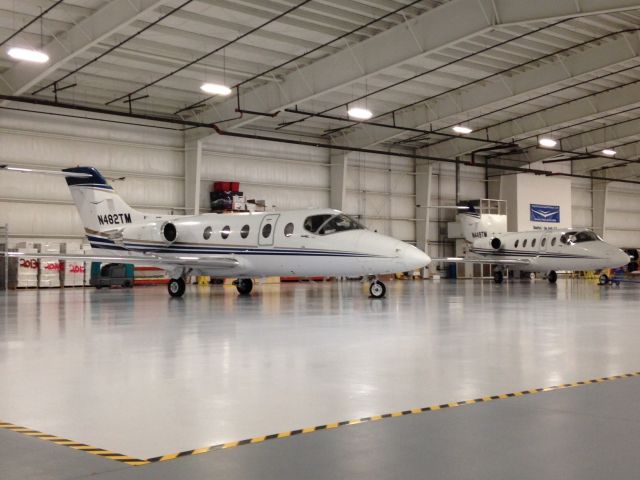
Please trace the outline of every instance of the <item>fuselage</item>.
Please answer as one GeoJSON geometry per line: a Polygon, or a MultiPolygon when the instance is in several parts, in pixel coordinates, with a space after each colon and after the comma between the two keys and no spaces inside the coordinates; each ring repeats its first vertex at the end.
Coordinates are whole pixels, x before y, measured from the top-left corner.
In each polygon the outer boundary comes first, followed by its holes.
{"type": "Polygon", "coordinates": [[[621,267],[629,262],[629,256],[620,249],[605,242],[592,232],[588,230],[561,229],[563,230],[541,230],[498,234],[492,237],[476,239],[469,248],[469,255],[474,258],[486,258],[488,264],[492,260],[525,260],[530,263],[512,267],[515,269],[530,272],[545,272],[553,270],[575,270],[579,271],[621,267]],[[499,240],[499,248],[495,248],[498,243],[495,239],[499,240]]]}
{"type": "Polygon", "coordinates": [[[160,216],[146,215],[137,222],[125,225],[115,224],[111,230],[86,232],[93,249],[125,257],[142,253],[176,257],[184,260],[193,259],[192,272],[205,275],[230,276],[358,276],[409,271],[426,266],[431,261],[427,255],[408,243],[367,230],[337,210],[319,209],[256,213],[206,214],[191,216],[160,216]],[[222,254],[238,260],[237,266],[225,272],[219,268],[209,269],[198,264],[210,257],[220,257],[222,254]]]}

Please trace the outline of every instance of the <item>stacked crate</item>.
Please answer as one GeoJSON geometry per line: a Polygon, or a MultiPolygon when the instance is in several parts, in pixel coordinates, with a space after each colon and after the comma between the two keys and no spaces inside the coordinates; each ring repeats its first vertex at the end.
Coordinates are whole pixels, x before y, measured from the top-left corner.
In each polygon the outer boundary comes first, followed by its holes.
{"type": "MultiPolygon", "coordinates": [[[[65,260],[63,263],[63,267],[61,271],[61,277],[62,285],[66,287],[71,286],[84,286],[85,268],[85,263],[81,260],[65,260]]],[[[78,243],[67,243],[62,245],[62,253],[69,255],[82,255],[83,253],[82,246],[78,243]]]]}
{"type": "Polygon", "coordinates": [[[210,192],[211,210],[215,212],[236,211],[246,211],[246,201],[243,195],[243,192],[239,191],[240,186],[239,182],[217,181],[212,184],[212,191],[210,192]]]}
{"type": "MultiPolygon", "coordinates": [[[[45,288],[56,287],[60,287],[61,283],[60,281],[62,265],[59,259],[43,258],[39,260],[38,277],[38,287],[45,288]]],[[[60,244],[56,243],[44,243],[35,245],[40,254],[60,254],[60,244]]]]}
{"type": "Polygon", "coordinates": [[[39,262],[36,256],[38,251],[33,242],[21,242],[16,245],[16,251],[26,255],[24,257],[14,258],[10,259],[9,266],[9,288],[29,288],[38,286],[38,276],[39,262]],[[26,256],[31,254],[35,256],[26,256]]]}

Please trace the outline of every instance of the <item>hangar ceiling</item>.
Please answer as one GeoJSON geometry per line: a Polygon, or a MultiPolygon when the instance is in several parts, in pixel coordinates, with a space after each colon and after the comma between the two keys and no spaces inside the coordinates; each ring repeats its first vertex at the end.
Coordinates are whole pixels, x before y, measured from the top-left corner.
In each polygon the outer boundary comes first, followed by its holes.
{"type": "MultiPolygon", "coordinates": [[[[227,130],[249,129],[268,135],[287,133],[356,148],[398,148],[441,158],[489,158],[506,166],[544,162],[552,170],[569,166],[573,173],[636,181],[640,175],[640,8],[635,0],[540,0],[243,0],[0,0],[0,94],[45,99],[77,105],[216,124],[227,130]],[[38,66],[13,60],[6,54],[9,46],[41,47],[51,60],[38,66]],[[199,86],[207,81],[232,87],[230,97],[203,94],[199,86]],[[365,107],[373,112],[373,118],[359,123],[348,118],[347,107],[365,107]],[[538,148],[539,136],[550,136],[559,142],[555,148],[538,148]],[[455,134],[450,128],[462,124],[474,130],[468,135],[455,134]],[[613,158],[601,153],[606,148],[617,151],[613,158]]],[[[3,108],[28,108],[20,103],[4,101],[3,108]]]]}

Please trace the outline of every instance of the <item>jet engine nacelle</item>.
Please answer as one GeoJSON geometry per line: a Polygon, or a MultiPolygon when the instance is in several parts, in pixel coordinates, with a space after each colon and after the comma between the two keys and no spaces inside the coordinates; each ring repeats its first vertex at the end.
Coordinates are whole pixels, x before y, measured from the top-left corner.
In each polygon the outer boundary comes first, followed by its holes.
{"type": "Polygon", "coordinates": [[[162,221],[157,221],[124,227],[119,233],[118,237],[123,240],[128,240],[154,242],[161,243],[165,245],[169,245],[175,242],[178,237],[178,232],[174,223],[170,221],[162,221]]]}
{"type": "Polygon", "coordinates": [[[502,246],[502,242],[499,238],[495,237],[491,240],[491,247],[496,250],[499,250],[502,246]]]}

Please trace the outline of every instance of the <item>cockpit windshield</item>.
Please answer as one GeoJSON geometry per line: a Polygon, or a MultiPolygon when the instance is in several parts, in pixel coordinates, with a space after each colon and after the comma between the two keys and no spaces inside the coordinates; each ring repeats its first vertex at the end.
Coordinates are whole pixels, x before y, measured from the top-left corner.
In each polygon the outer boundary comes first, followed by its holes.
{"type": "Polygon", "coordinates": [[[364,227],[355,220],[345,214],[329,215],[324,214],[322,215],[316,215],[305,218],[304,227],[306,230],[320,235],[324,235],[351,230],[364,229],[364,227]]]}
{"type": "Polygon", "coordinates": [[[603,241],[598,235],[591,231],[586,230],[584,231],[575,231],[567,232],[566,235],[567,241],[571,243],[578,243],[594,241],[603,241]]]}

